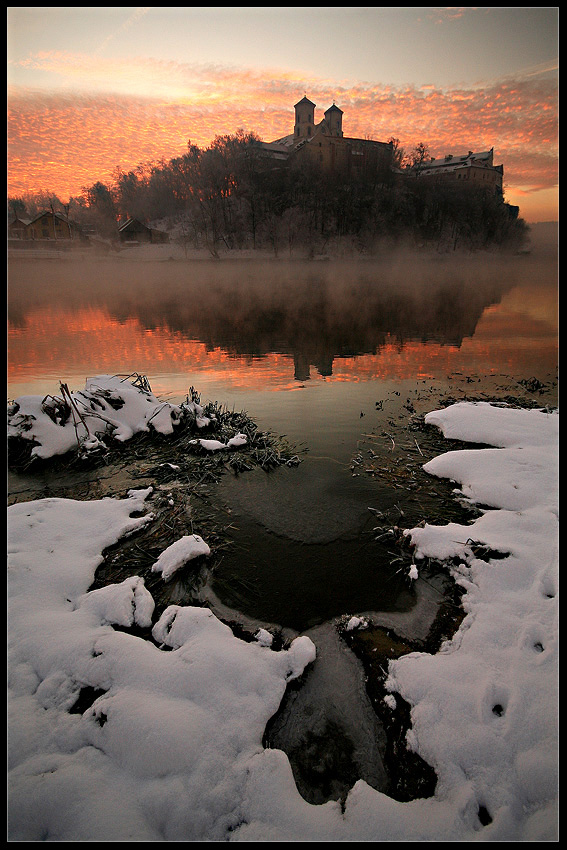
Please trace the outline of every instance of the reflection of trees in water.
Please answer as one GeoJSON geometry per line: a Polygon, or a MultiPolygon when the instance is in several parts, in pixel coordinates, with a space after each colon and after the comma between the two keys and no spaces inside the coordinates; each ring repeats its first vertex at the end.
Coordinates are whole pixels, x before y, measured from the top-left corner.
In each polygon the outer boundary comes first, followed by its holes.
{"type": "Polygon", "coordinates": [[[272,274],[260,281],[249,276],[241,280],[218,283],[214,287],[191,283],[183,293],[159,306],[159,319],[153,305],[138,305],[137,316],[146,327],[153,327],[157,321],[171,331],[200,340],[210,349],[220,348],[235,356],[260,357],[275,352],[294,356],[296,379],[308,379],[310,366],[314,365],[322,375],[331,375],[334,358],[377,353],[387,343],[396,342],[401,349],[407,341],[427,341],[460,346],[464,337],[472,336],[485,308],[498,301],[508,286],[500,282],[467,281],[462,275],[454,274],[448,279],[433,276],[419,280],[377,275],[365,271],[347,281],[324,272],[292,277],[272,274]]]}
{"type": "Polygon", "coordinates": [[[135,317],[147,330],[161,328],[204,343],[208,349],[222,349],[233,356],[259,358],[273,352],[294,356],[296,378],[306,379],[313,364],[323,376],[331,374],[334,358],[376,353],[387,343],[395,342],[401,348],[408,341],[431,341],[460,347],[463,338],[472,336],[484,309],[500,299],[517,281],[507,265],[497,261],[488,266],[461,257],[460,263],[427,259],[414,263],[405,260],[351,264],[338,262],[330,264],[257,262],[137,263],[86,265],[64,264],[41,266],[41,274],[28,264],[26,276],[17,271],[18,282],[12,280],[9,310],[10,319],[21,322],[27,309],[37,309],[42,303],[69,307],[102,307],[119,322],[135,317]]]}

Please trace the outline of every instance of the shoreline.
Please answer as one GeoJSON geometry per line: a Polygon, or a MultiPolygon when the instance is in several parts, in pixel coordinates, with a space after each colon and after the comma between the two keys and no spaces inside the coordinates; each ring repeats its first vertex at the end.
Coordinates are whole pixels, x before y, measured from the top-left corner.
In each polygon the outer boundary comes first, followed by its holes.
{"type": "MultiPolygon", "coordinates": [[[[209,497],[217,482],[214,469],[198,468],[193,485],[189,480],[180,487],[173,469],[179,461],[168,439],[141,434],[110,453],[115,460],[82,472],[75,483],[62,483],[61,470],[65,468],[74,476],[78,467],[67,454],[40,463],[23,476],[32,489],[8,494],[13,503],[64,494],[63,498],[91,500],[105,497],[122,498],[130,488],[152,486],[151,508],[155,515],[153,523],[132,538],[118,543],[105,553],[90,590],[118,583],[130,576],[141,576],[156,602],[156,616],[173,602],[207,607],[240,638],[253,642],[258,627],[281,633],[282,647],[288,647],[298,635],[312,632],[295,632],[276,623],[259,620],[226,605],[209,588],[215,565],[200,564],[167,585],[151,576],[151,567],[156,557],[176,539],[197,529],[211,545],[215,560],[222,559],[230,537],[231,517],[220,513],[209,497]]],[[[354,612],[363,620],[363,628],[349,631],[343,618],[336,617],[321,624],[336,631],[345,648],[357,658],[365,672],[365,687],[369,702],[386,735],[385,763],[387,774],[387,793],[397,800],[404,801],[430,796],[434,793],[436,779],[432,768],[416,754],[409,753],[400,745],[411,727],[410,707],[400,698],[394,711],[384,706],[387,663],[409,652],[425,652],[436,655],[443,641],[451,640],[465,615],[460,599],[463,595],[445,563],[432,567],[431,581],[439,585],[428,591],[427,570],[421,570],[424,583],[419,585],[420,602],[406,614],[387,613],[370,610],[354,612]]],[[[421,432],[419,450],[410,460],[416,468],[442,451],[457,451],[471,445],[448,440],[432,429],[426,449],[426,433],[421,432]]],[[[458,504],[451,506],[448,494],[438,502],[436,514],[423,517],[429,522],[447,521],[458,504]]],[[[332,769],[321,777],[326,783],[330,781],[344,803],[351,786],[342,784],[332,769]]],[[[399,533],[390,544],[404,558],[404,537],[399,533]]],[[[293,753],[288,753],[293,771],[310,771],[307,763],[295,763],[293,753]]],[[[406,471],[399,486],[414,486],[414,473],[406,471]]],[[[268,726],[264,733],[271,746],[282,748],[268,726]]],[[[271,724],[275,723],[287,704],[285,697],[271,724]]],[[[134,631],[140,638],[151,639],[149,628],[143,633],[134,631]]],[[[311,791],[304,785],[302,795],[309,800],[311,791]]],[[[399,477],[399,469],[392,464],[392,473],[399,477]]]]}
{"type": "Polygon", "coordinates": [[[474,257],[545,256],[556,254],[558,250],[558,222],[540,222],[531,224],[526,246],[519,250],[494,249],[473,251],[438,251],[434,245],[421,244],[406,239],[396,242],[389,240],[383,242],[377,241],[375,249],[369,252],[358,251],[351,240],[336,243],[328,250],[318,251],[311,255],[304,249],[296,248],[293,253],[286,250],[274,251],[266,249],[228,249],[222,246],[214,253],[206,247],[188,248],[174,240],[164,244],[123,244],[103,240],[85,243],[64,240],[60,245],[47,241],[40,245],[8,239],[8,260],[67,260],[87,258],[101,260],[171,262],[220,262],[227,261],[288,262],[366,262],[379,261],[391,255],[400,255],[406,253],[423,258],[431,257],[438,258],[459,256],[474,257]]]}

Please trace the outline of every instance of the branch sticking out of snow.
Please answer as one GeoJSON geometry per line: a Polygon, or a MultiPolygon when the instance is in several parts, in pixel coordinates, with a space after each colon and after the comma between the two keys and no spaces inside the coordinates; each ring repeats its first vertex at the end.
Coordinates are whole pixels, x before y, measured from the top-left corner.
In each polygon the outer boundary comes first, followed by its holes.
{"type": "Polygon", "coordinates": [[[102,375],[88,379],[82,391],[70,392],[66,384],[61,384],[62,399],[51,396],[22,396],[8,407],[8,437],[17,437],[34,442],[30,456],[45,459],[77,449],[84,454],[104,446],[103,438],[109,437],[124,442],[137,433],[152,430],[165,435],[173,433],[176,426],[189,414],[194,415],[198,421],[202,415],[202,408],[194,401],[181,406],[161,401],[149,391],[147,383],[133,383],[120,376],[102,375]]]}

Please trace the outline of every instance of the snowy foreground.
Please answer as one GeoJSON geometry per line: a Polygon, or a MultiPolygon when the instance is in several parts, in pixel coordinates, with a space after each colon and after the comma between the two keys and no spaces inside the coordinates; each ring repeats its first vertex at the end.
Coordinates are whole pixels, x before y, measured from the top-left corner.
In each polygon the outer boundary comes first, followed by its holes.
{"type": "MultiPolygon", "coordinates": [[[[472,525],[428,525],[406,531],[415,546],[417,574],[423,557],[449,559],[456,579],[465,589],[465,618],[457,634],[434,656],[415,652],[390,663],[387,703],[394,707],[397,693],[412,705],[412,725],[406,743],[432,765],[439,777],[435,797],[398,803],[360,781],[352,788],[343,811],[338,801],[315,807],[298,794],[286,754],[261,746],[264,727],[279,705],[287,684],[318,658],[310,638],[300,635],[286,651],[272,651],[269,633],[262,629],[252,644],[240,640],[206,608],[170,606],[153,626],[155,644],[113,627],[152,624],[154,602],[140,577],[88,593],[103,549],[153,520],[151,489],[130,491],[125,498],[85,502],[52,498],[17,504],[8,509],[9,553],[9,839],[28,841],[192,840],[233,841],[557,841],[558,795],[558,414],[498,407],[483,403],[460,403],[426,417],[448,437],[496,447],[445,453],[425,466],[430,474],[455,480],[460,495],[487,508],[472,525]],[[71,711],[82,688],[93,688],[92,703],[82,714],[71,711]],[[507,558],[477,559],[472,542],[509,554],[507,558]]],[[[166,550],[155,568],[165,580],[192,557],[207,557],[207,543],[194,534],[166,550]]],[[[48,456],[53,448],[45,431],[40,451],[48,456]]]]}

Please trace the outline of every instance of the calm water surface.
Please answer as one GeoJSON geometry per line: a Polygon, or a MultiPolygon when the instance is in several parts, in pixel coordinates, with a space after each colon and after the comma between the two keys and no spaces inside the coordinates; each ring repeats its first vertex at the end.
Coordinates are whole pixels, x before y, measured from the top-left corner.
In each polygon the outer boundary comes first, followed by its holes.
{"type": "MultiPolygon", "coordinates": [[[[420,467],[434,449],[423,433],[410,430],[411,417],[436,408],[442,398],[536,397],[541,406],[557,402],[557,257],[553,246],[518,257],[413,257],[406,253],[375,261],[344,262],[146,261],[127,259],[10,260],[8,303],[8,397],[59,392],[59,381],[80,390],[89,375],[145,373],[155,394],[179,403],[194,386],[203,402],[216,401],[248,413],[257,423],[304,449],[299,467],[225,477],[213,495],[218,508],[232,518],[234,541],[204,588],[202,597],[222,616],[240,615],[254,624],[277,625],[292,633],[309,632],[320,656],[304,688],[283,707],[270,743],[289,752],[309,752],[306,740],[318,742],[315,752],[347,751],[350,768],[342,779],[331,769],[335,797],[360,776],[376,788],[384,788],[380,735],[359,667],[341,648],[332,623],[340,615],[372,612],[373,619],[410,637],[425,638],[444,587],[425,580],[410,584],[383,529],[445,519],[451,485],[432,484],[420,467]],[[520,383],[533,377],[546,387],[540,394],[520,383]],[[391,475],[410,467],[411,477],[391,475]]],[[[300,769],[290,756],[300,791],[313,802],[324,802],[321,787],[300,785],[300,769]]]]}
{"type": "Polygon", "coordinates": [[[404,579],[377,553],[371,533],[377,518],[367,510],[372,505],[392,520],[428,518],[427,492],[404,493],[352,460],[401,450],[415,441],[406,434],[404,446],[392,433],[393,426],[406,426],[412,414],[431,410],[443,394],[482,396],[526,393],[519,381],[534,377],[552,389],[541,404],[554,400],[557,359],[557,270],[555,252],[543,250],[509,257],[418,257],[402,253],[375,261],[344,262],[228,261],[137,261],[133,258],[48,260],[16,258],[9,265],[8,342],[8,397],[57,392],[60,380],[77,390],[91,374],[144,373],[156,395],[180,402],[193,385],[204,401],[215,400],[250,414],[258,423],[306,449],[300,467],[270,475],[254,473],[223,481],[216,497],[234,514],[237,540],[234,555],[224,560],[211,585],[212,598],[257,620],[302,631],[344,613],[366,610],[406,611],[416,604],[404,579]],[[377,577],[377,561],[387,573],[377,577]]]}

